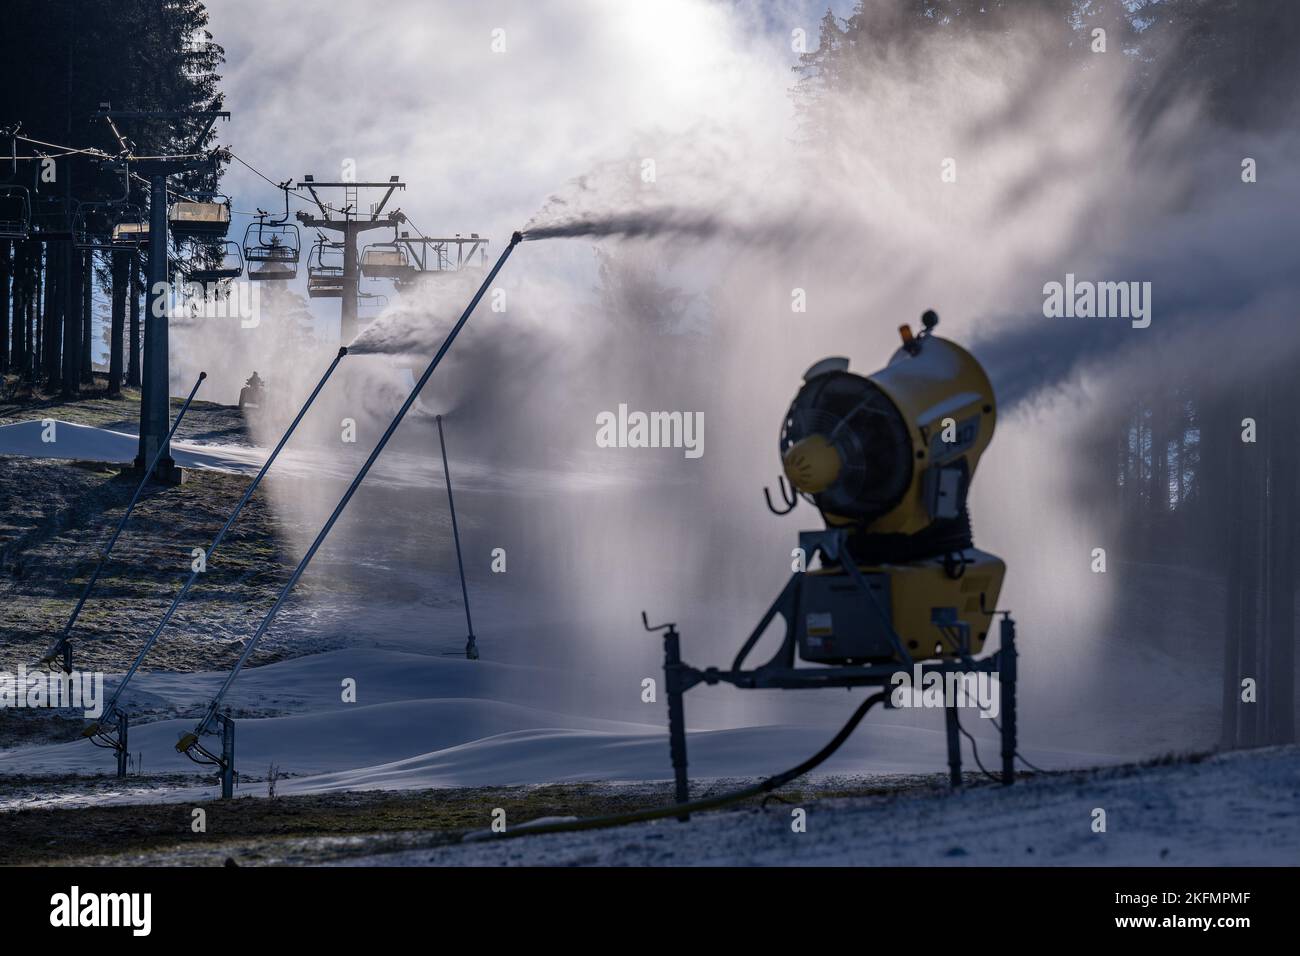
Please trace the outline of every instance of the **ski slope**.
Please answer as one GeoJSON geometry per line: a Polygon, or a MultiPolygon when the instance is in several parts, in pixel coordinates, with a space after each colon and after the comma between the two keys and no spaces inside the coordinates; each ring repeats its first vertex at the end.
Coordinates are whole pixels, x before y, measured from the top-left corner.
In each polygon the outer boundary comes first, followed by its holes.
{"type": "Polygon", "coordinates": [[[482,839],[447,847],[382,854],[349,861],[348,865],[406,865],[941,866],[1300,866],[1300,751],[1295,746],[1225,754],[1204,760],[1030,779],[1009,788],[982,785],[952,792],[816,801],[806,806],[805,831],[795,832],[792,806],[777,802],[764,809],[698,814],[685,824],[669,819],[606,830],[532,835],[510,840],[482,839]],[[1105,832],[1093,829],[1098,808],[1106,812],[1105,832]]]}

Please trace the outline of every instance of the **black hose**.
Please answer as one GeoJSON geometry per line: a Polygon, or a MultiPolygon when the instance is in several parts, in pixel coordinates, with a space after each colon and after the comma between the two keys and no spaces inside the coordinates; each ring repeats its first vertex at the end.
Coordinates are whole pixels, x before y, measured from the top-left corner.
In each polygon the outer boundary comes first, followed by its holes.
{"type": "Polygon", "coordinates": [[[461,839],[470,841],[508,838],[542,833],[571,832],[603,828],[676,816],[715,808],[775,790],[814,769],[830,757],[849,737],[872,707],[888,698],[890,692],[882,690],[864,700],[833,739],[814,755],[796,766],[745,788],[697,800],[623,814],[529,826],[525,824],[515,829],[497,833],[481,831],[467,835],[461,839]]]}

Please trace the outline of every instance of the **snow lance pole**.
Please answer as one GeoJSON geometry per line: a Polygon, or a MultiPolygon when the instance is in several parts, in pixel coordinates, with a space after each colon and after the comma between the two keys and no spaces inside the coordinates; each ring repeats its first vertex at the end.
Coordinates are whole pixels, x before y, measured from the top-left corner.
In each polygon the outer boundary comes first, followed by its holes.
{"type": "Polygon", "coordinates": [[[85,603],[93,589],[111,552],[160,458],[169,448],[172,439],[202,382],[206,377],[206,372],[201,371],[194,385],[179,411],[166,437],[161,443],[147,467],[111,537],[100,553],[98,561],[62,631],[40,662],[47,665],[54,663],[62,654],[64,671],[71,673],[71,660],[69,636],[85,603]]]}
{"type": "Polygon", "coordinates": [[[396,414],[284,586],[273,604],[246,645],[231,671],[192,732],[182,736],[176,745],[177,751],[191,756],[190,751],[198,746],[198,738],[215,722],[221,702],[259,641],[274,619],[280,608],[390,439],[462,329],[515,246],[523,239],[517,231],[481,285],[396,414]]]}
{"type": "Polygon", "coordinates": [[[466,649],[466,657],[471,660],[477,660],[479,655],[473,630],[465,575],[461,550],[450,475],[441,415],[437,415],[436,419],[438,430],[449,504],[450,515],[466,618],[468,635],[466,649]]]}
{"type": "MultiPolygon", "coordinates": [[[[347,352],[346,347],[342,347],[312,391],[238,502],[207,550],[201,568],[205,567],[220,546],[228,532],[310,407],[347,352]]],[[[93,737],[101,733],[101,728],[108,726],[115,712],[121,695],[194,583],[202,571],[196,567],[192,572],[137,655],[130,667],[106,704],[99,718],[82,731],[84,737],[93,737]]]]}

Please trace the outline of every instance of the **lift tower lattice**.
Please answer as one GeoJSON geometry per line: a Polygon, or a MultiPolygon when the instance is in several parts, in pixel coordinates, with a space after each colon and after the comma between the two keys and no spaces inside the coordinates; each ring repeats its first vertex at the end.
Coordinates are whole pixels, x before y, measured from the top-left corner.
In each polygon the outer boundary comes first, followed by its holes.
{"type": "Polygon", "coordinates": [[[394,228],[406,219],[398,209],[380,218],[394,190],[406,188],[395,174],[386,182],[317,182],[312,175],[305,175],[298,185],[309,192],[320,213],[319,217],[301,210],[295,215],[305,227],[338,232],[343,249],[343,265],[341,307],[341,344],[348,345],[358,332],[357,304],[360,274],[358,259],[357,238],[364,232],[379,228],[394,228]],[[358,191],[365,189],[386,189],[381,200],[372,205],[368,218],[361,218],[357,205],[358,191]],[[344,205],[339,208],[323,201],[317,191],[326,189],[344,189],[344,205]]]}

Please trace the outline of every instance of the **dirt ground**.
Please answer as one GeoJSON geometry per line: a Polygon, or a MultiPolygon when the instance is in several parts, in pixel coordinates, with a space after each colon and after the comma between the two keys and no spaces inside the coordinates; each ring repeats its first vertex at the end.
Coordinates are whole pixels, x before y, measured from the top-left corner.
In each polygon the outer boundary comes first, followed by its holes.
{"type": "MultiPolygon", "coordinates": [[[[20,663],[32,668],[62,629],[137,484],[116,464],[0,456],[0,671],[14,672],[20,663]]],[[[128,666],[191,571],[192,548],[207,548],[246,488],[250,477],[211,470],[189,470],[183,485],[147,486],[73,629],[74,666],[81,670],[120,672],[128,666]]],[[[199,578],[146,661],[145,669],[185,672],[228,669],[295,563],[261,488],[244,509],[205,573],[199,578]]],[[[134,433],[139,394],[128,389],[120,400],[92,392],[80,401],[62,404],[41,396],[0,404],[0,424],[45,416],[134,433]]],[[[47,712],[0,710],[0,747],[28,742],[68,740],[79,732],[77,722],[47,712]]],[[[195,402],[181,426],[180,437],[234,443],[249,443],[245,422],[238,408],[195,402]]],[[[259,646],[250,663],[257,666],[302,652],[272,631],[259,646]]],[[[298,590],[310,594],[311,582],[298,590]]]]}
{"type": "MultiPolygon", "coordinates": [[[[547,817],[592,817],[666,805],[672,801],[670,784],[616,785],[598,783],[408,791],[367,791],[266,798],[265,784],[244,784],[258,787],[262,795],[225,801],[30,809],[0,813],[0,865],[296,865],[344,862],[351,858],[401,850],[430,848],[458,841],[465,832],[488,829],[494,809],[504,809],[510,825],[547,817]],[[204,810],[206,831],[193,831],[194,810],[204,810]]],[[[802,802],[849,797],[870,798],[943,789],[945,777],[837,778],[782,789],[780,800],[802,802]]],[[[118,783],[111,778],[33,779],[47,793],[62,787],[78,793],[118,783]]],[[[741,781],[714,781],[696,795],[729,789],[741,781]]],[[[127,778],[134,782],[162,787],[175,782],[164,778],[127,778]]],[[[755,799],[731,807],[759,812],[763,802],[755,799]]]]}

